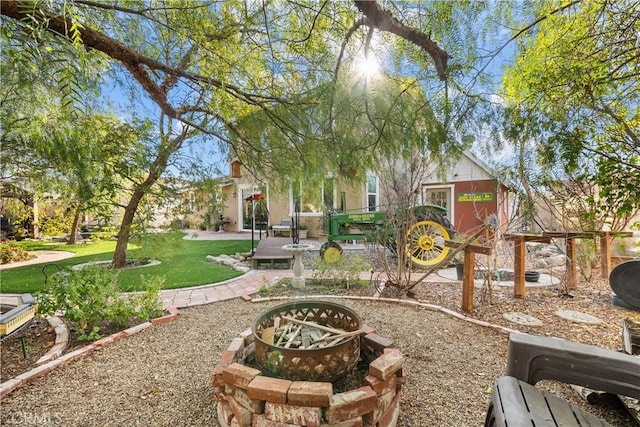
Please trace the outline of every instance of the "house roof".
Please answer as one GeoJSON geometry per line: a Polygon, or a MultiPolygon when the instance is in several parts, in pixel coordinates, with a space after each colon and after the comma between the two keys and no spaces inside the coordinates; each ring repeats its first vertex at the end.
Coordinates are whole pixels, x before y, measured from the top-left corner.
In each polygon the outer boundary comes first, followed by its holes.
{"type": "Polygon", "coordinates": [[[466,150],[463,154],[482,169],[488,174],[494,177],[498,177],[494,170],[477,156],[472,152],[470,150],[466,150]]]}

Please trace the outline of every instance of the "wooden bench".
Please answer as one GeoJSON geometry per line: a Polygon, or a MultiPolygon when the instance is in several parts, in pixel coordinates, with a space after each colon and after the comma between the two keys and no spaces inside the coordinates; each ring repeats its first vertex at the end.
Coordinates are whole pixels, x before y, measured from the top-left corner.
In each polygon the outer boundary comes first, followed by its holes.
{"type": "Polygon", "coordinates": [[[511,333],[509,343],[506,376],[499,378],[496,382],[485,421],[485,427],[529,425],[528,426],[608,426],[610,425],[585,411],[565,401],[538,389],[534,385],[541,380],[554,380],[585,387],[596,390],[640,399],[640,358],[598,347],[555,338],[516,333],[511,333]]]}
{"type": "Polygon", "coordinates": [[[485,423],[485,427],[530,426],[552,426],[575,427],[585,426],[594,427],[614,427],[582,409],[516,378],[508,376],[503,376],[497,380],[492,396],[492,401],[488,411],[485,423]]]}

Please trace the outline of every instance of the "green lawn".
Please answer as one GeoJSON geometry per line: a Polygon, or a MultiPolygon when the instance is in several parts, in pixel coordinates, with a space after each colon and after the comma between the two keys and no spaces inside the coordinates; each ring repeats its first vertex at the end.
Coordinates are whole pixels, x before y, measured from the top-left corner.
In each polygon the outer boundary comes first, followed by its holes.
{"type": "MultiPolygon", "coordinates": [[[[165,278],[164,289],[171,289],[195,286],[220,282],[242,274],[226,266],[205,262],[206,255],[234,254],[240,252],[249,252],[251,248],[251,240],[218,240],[214,241],[194,240],[182,240],[183,233],[172,233],[152,236],[143,242],[130,243],[127,258],[147,258],[160,260],[161,264],[156,266],[132,269],[120,270],[118,278],[123,291],[141,290],[142,286],[141,276],[161,276],[165,278]]],[[[99,241],[97,242],[74,245],[45,245],[39,242],[19,242],[18,245],[29,250],[60,250],[74,252],[76,256],[54,263],[65,269],[69,269],[72,265],[94,261],[106,261],[111,260],[115,245],[115,241],[99,241]]],[[[44,285],[43,267],[48,264],[34,264],[0,271],[0,293],[32,293],[42,289],[44,285]]],[[[45,272],[50,275],[57,270],[53,267],[47,267],[45,272]]]]}

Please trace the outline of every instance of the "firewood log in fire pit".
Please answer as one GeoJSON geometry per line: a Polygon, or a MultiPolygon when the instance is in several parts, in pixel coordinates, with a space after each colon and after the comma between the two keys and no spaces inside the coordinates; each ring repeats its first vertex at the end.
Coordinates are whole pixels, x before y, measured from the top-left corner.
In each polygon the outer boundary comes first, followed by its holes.
{"type": "Polygon", "coordinates": [[[331,328],[312,321],[301,320],[288,316],[284,316],[274,323],[279,325],[285,321],[284,325],[277,327],[272,327],[266,328],[262,331],[261,338],[266,342],[270,344],[286,348],[305,349],[322,348],[335,345],[347,338],[363,334],[361,329],[349,332],[342,329],[331,328]]]}
{"type": "Polygon", "coordinates": [[[254,319],[252,330],[255,337],[255,362],[269,376],[292,380],[315,381],[335,381],[354,369],[360,358],[360,335],[364,334],[360,317],[348,307],[330,302],[313,300],[305,301],[301,300],[278,305],[267,309],[254,319]]]}

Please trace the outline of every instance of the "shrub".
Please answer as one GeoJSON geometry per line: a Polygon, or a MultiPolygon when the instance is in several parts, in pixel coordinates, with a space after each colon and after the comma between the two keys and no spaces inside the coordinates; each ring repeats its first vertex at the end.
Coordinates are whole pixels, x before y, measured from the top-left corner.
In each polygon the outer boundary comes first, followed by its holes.
{"type": "Polygon", "coordinates": [[[54,210],[54,215],[44,220],[41,227],[42,236],[63,236],[68,234],[71,228],[73,221],[73,215],[61,208],[59,208],[54,210]]]}
{"type": "Polygon", "coordinates": [[[371,265],[367,262],[365,258],[359,255],[356,255],[348,257],[343,255],[337,262],[331,263],[326,262],[320,257],[315,259],[313,263],[313,279],[323,281],[330,280],[337,284],[345,285],[348,289],[351,284],[358,283],[361,271],[367,271],[371,269],[371,265]]]}
{"type": "Polygon", "coordinates": [[[116,236],[118,231],[116,227],[110,226],[102,226],[94,230],[91,234],[91,238],[94,240],[108,240],[112,239],[116,236]]]}
{"type": "Polygon", "coordinates": [[[27,251],[13,244],[0,244],[0,264],[9,264],[7,263],[22,261],[30,259],[31,257],[27,251]]]}
{"type": "Polygon", "coordinates": [[[112,322],[118,325],[123,325],[137,321],[146,321],[159,314],[162,310],[159,292],[163,284],[163,279],[158,277],[144,278],[146,291],[133,294],[122,294],[118,288],[117,279],[117,273],[101,266],[91,265],[80,270],[55,274],[42,292],[36,295],[39,305],[38,310],[40,314],[49,315],[60,313],[76,328],[79,340],[92,340],[100,338],[98,323],[103,321],[112,322]]]}

